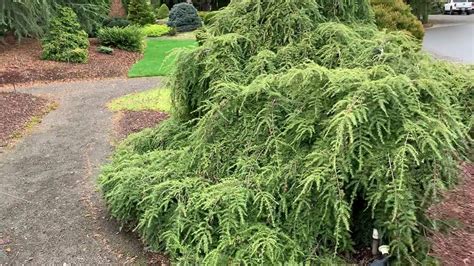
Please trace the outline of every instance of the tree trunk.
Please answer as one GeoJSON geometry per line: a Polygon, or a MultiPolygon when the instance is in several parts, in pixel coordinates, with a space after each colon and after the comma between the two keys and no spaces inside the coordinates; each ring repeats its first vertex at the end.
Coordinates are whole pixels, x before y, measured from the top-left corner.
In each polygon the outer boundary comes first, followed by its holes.
{"type": "Polygon", "coordinates": [[[109,17],[126,17],[126,12],[125,8],[124,8],[121,0],[111,0],[111,4],[109,13],[109,17]]]}

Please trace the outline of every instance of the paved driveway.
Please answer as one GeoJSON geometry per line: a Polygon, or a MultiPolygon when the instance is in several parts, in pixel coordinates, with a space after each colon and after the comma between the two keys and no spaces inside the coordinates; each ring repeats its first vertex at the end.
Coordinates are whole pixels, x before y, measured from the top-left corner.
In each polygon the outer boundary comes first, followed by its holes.
{"type": "Polygon", "coordinates": [[[430,17],[430,21],[435,25],[431,28],[427,29],[423,43],[423,49],[431,53],[437,57],[452,61],[470,64],[474,64],[474,14],[472,15],[435,15],[430,17]]]}

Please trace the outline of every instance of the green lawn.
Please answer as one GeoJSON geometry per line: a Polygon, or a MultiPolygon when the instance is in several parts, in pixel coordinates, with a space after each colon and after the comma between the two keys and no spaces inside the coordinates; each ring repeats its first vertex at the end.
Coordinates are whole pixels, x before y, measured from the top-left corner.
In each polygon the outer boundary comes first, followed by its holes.
{"type": "Polygon", "coordinates": [[[115,99],[108,104],[108,108],[114,111],[130,110],[131,111],[141,111],[148,110],[155,111],[170,112],[171,108],[170,89],[158,88],[138,93],[134,93],[115,99]]]}
{"type": "Polygon", "coordinates": [[[169,55],[172,50],[176,48],[191,47],[196,47],[198,43],[194,40],[170,39],[147,39],[147,47],[145,51],[143,59],[142,59],[134,65],[132,67],[128,74],[129,77],[136,77],[159,76],[165,76],[170,73],[175,59],[170,58],[164,59],[169,55]]]}

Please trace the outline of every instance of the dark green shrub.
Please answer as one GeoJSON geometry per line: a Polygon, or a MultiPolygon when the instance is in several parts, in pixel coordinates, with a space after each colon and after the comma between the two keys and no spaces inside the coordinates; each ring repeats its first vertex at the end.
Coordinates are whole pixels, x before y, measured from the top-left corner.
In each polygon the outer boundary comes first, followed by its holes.
{"type": "Polygon", "coordinates": [[[166,4],[162,4],[158,9],[157,7],[155,14],[156,12],[156,18],[159,19],[164,19],[168,17],[169,15],[169,9],[167,5],[166,4]]]}
{"type": "Polygon", "coordinates": [[[430,14],[443,14],[444,12],[444,4],[447,2],[444,0],[433,0],[430,4],[430,14]]]}
{"type": "Polygon", "coordinates": [[[376,23],[379,29],[386,29],[391,31],[398,30],[405,31],[409,33],[418,39],[422,40],[424,35],[424,29],[422,23],[412,14],[410,6],[404,3],[403,0],[371,0],[370,2],[374,11],[375,15],[376,23]]]}
{"type": "Polygon", "coordinates": [[[73,10],[67,7],[63,7],[59,9],[57,16],[52,19],[50,23],[48,35],[42,39],[42,59],[58,61],[85,63],[88,57],[88,51],[89,43],[87,34],[81,27],[73,10]]]}
{"type": "Polygon", "coordinates": [[[217,13],[219,11],[212,11],[210,12],[199,12],[199,16],[200,16],[205,26],[206,25],[210,25],[212,23],[213,19],[217,13]]]}
{"type": "Polygon", "coordinates": [[[114,50],[112,50],[114,49],[106,46],[101,46],[97,48],[97,51],[100,53],[108,54],[112,54],[114,50]]]}
{"type": "Polygon", "coordinates": [[[151,249],[165,252],[180,265],[345,265],[344,261],[364,239],[375,228],[379,229],[383,243],[389,244],[394,265],[433,265],[426,255],[430,250],[425,236],[437,225],[426,216],[426,210],[445,188],[453,185],[459,173],[458,160],[468,151],[464,145],[469,127],[464,121],[470,112],[464,106],[468,93],[473,91],[472,74],[463,67],[437,60],[419,51],[420,43],[403,33],[379,31],[371,17],[372,12],[366,0],[338,1],[336,6],[333,0],[287,0],[255,1],[234,1],[216,15],[215,22],[206,28],[207,36],[199,47],[178,52],[174,74],[169,85],[172,89],[173,117],[156,128],[131,137],[119,148],[110,164],[104,167],[99,181],[112,215],[124,222],[136,224],[136,229],[151,249]]]}
{"type": "Polygon", "coordinates": [[[128,9],[128,20],[134,24],[145,25],[150,24],[154,24],[155,22],[155,16],[149,1],[145,0],[130,0],[129,6],[128,9]]]}
{"type": "Polygon", "coordinates": [[[137,52],[143,52],[145,45],[145,36],[141,28],[136,26],[127,26],[129,27],[121,28],[116,27],[112,28],[104,28],[98,31],[98,38],[100,42],[103,46],[107,46],[114,47],[124,50],[132,51],[137,52]]]}
{"type": "Polygon", "coordinates": [[[104,19],[103,26],[106,27],[118,27],[123,28],[128,26],[132,23],[126,19],[122,18],[109,18],[105,20],[104,19]]]}
{"type": "Polygon", "coordinates": [[[193,5],[185,3],[181,3],[173,6],[171,10],[169,15],[168,26],[175,28],[179,32],[185,32],[192,31],[202,26],[202,22],[198,14],[196,9],[193,5]]]}

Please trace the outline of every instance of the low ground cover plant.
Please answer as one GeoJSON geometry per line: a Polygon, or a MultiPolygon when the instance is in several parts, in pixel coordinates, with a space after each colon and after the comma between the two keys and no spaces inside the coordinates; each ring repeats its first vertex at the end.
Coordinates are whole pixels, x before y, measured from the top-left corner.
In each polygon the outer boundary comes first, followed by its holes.
{"type": "Polygon", "coordinates": [[[171,10],[169,15],[169,19],[167,23],[168,26],[174,28],[179,32],[185,32],[192,31],[202,26],[202,22],[195,7],[193,5],[186,3],[181,3],[173,6],[171,10]]]}
{"type": "Polygon", "coordinates": [[[124,50],[136,52],[143,52],[146,45],[145,40],[145,36],[141,28],[137,26],[128,26],[123,28],[116,27],[110,28],[103,28],[99,30],[98,35],[98,39],[103,46],[115,47],[124,50]]]}
{"type": "Polygon", "coordinates": [[[143,27],[143,33],[148,37],[159,37],[168,34],[171,28],[165,25],[160,25],[154,24],[152,25],[147,25],[143,27]]]}
{"type": "Polygon", "coordinates": [[[351,0],[332,5],[330,0],[274,0],[270,1],[235,1],[217,13],[200,47],[179,52],[170,83],[173,116],[153,130],[147,130],[126,140],[116,152],[111,163],[105,166],[100,177],[100,185],[112,215],[124,223],[132,223],[151,249],[166,252],[179,264],[254,264],[263,265],[286,264],[344,264],[353,250],[368,247],[373,227],[379,230],[382,243],[390,245],[391,259],[400,264],[433,264],[426,237],[438,224],[426,216],[425,211],[441,192],[455,183],[458,175],[458,160],[466,155],[471,115],[465,101],[472,102],[473,77],[472,70],[440,61],[420,52],[420,43],[405,33],[380,31],[375,27],[368,1],[351,0]]]}
{"type": "Polygon", "coordinates": [[[58,15],[51,20],[47,36],[42,39],[42,59],[67,62],[80,63],[87,63],[89,42],[87,33],[82,29],[73,10],[67,7],[63,7],[58,11],[58,15]]]}
{"type": "Polygon", "coordinates": [[[97,51],[100,53],[108,54],[112,54],[114,50],[112,50],[114,49],[106,46],[101,46],[97,48],[97,51]]]}

